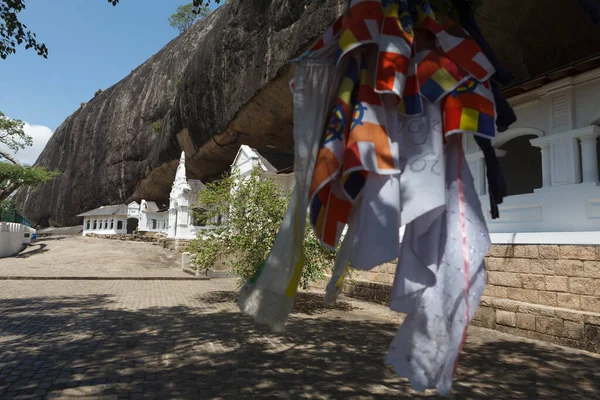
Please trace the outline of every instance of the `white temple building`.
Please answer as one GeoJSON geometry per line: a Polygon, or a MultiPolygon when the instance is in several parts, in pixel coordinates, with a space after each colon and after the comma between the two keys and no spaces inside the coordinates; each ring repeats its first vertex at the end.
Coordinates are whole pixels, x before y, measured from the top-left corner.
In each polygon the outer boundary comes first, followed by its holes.
{"type": "Polygon", "coordinates": [[[127,204],[105,206],[77,215],[83,218],[83,236],[90,234],[130,234],[136,232],[157,232],[166,233],[170,238],[189,239],[195,238],[198,230],[203,228],[194,225],[192,208],[196,203],[198,198],[197,194],[206,187],[198,180],[190,180],[186,179],[185,160],[185,154],[182,153],[171,192],[169,204],[142,199],[140,203],[134,202],[127,204]]]}
{"type": "MultiPolygon", "coordinates": [[[[225,217],[216,217],[203,225],[194,219],[194,207],[198,206],[198,193],[207,187],[199,180],[187,179],[185,161],[185,153],[182,152],[170,194],[168,204],[142,199],[140,203],[134,202],[127,204],[105,206],[77,215],[83,218],[83,235],[93,234],[130,234],[136,232],[158,232],[165,233],[169,238],[186,239],[194,239],[200,231],[210,229],[213,223],[223,222],[225,217]]],[[[262,171],[262,175],[270,177],[280,184],[283,189],[292,189],[294,185],[294,175],[291,168],[293,161],[293,156],[279,153],[261,152],[242,144],[231,166],[231,172],[236,171],[241,178],[249,176],[253,169],[257,167],[262,171]]]]}
{"type": "MultiPolygon", "coordinates": [[[[508,99],[517,116],[517,121],[507,131],[498,133],[494,146],[504,168],[509,195],[499,207],[500,219],[486,221],[494,244],[600,244],[600,189],[597,139],[600,135],[600,68],[591,71],[557,80],[508,99]]],[[[466,156],[474,177],[485,215],[489,218],[489,204],[483,155],[472,137],[465,137],[466,156]]]]}
{"type": "Polygon", "coordinates": [[[83,217],[83,231],[82,235],[85,236],[91,233],[100,234],[119,234],[132,233],[136,229],[139,216],[139,203],[133,202],[128,205],[123,204],[104,206],[78,215],[78,217],[83,217]]]}

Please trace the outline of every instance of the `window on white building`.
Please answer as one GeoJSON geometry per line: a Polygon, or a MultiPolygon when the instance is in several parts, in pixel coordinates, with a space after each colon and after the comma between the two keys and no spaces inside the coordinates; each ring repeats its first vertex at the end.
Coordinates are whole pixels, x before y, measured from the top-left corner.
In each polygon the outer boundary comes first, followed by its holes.
{"type": "Polygon", "coordinates": [[[90,228],[90,220],[87,220],[86,223],[86,230],[89,230],[90,228]]]}
{"type": "Polygon", "coordinates": [[[97,228],[97,220],[94,220],[93,225],[93,230],[96,230],[97,228]]]}
{"type": "Polygon", "coordinates": [[[114,229],[114,219],[111,219],[110,225],[110,229],[114,229]]]}
{"type": "Polygon", "coordinates": [[[152,219],[152,229],[157,229],[157,221],[156,219],[152,219]]]}
{"type": "Polygon", "coordinates": [[[117,228],[118,230],[122,230],[123,228],[123,221],[118,221],[117,224],[117,228]]]}
{"type": "Polygon", "coordinates": [[[529,140],[535,138],[535,135],[524,135],[513,139],[500,146],[500,150],[505,150],[506,154],[500,159],[504,172],[507,188],[508,195],[516,195],[520,194],[533,193],[535,188],[542,188],[542,173],[541,152],[540,148],[535,147],[530,144],[529,140]]]}

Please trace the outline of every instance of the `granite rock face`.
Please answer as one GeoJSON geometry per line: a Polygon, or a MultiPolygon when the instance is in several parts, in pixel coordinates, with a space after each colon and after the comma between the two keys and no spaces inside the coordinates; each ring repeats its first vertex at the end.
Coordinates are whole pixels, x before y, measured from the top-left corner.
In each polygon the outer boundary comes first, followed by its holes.
{"type": "MultiPolygon", "coordinates": [[[[41,226],[78,225],[77,214],[102,205],[145,199],[159,201],[167,201],[180,152],[186,151],[188,178],[210,180],[228,169],[241,143],[272,152],[292,153],[292,99],[288,85],[293,69],[287,62],[316,40],[344,9],[347,0],[231,0],[175,39],[124,79],[95,97],[65,120],[56,131],[35,164],[58,169],[64,173],[51,184],[18,193],[17,201],[24,214],[41,226]]],[[[478,15],[482,30],[502,60],[520,81],[600,52],[600,29],[592,25],[575,0],[486,0],[478,15]]]]}

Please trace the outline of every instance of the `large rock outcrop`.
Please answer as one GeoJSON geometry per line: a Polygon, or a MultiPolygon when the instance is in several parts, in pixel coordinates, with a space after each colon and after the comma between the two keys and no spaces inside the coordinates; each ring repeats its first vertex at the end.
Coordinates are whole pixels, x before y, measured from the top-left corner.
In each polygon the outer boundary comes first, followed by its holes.
{"type": "Polygon", "coordinates": [[[286,61],[299,54],[326,29],[343,10],[343,0],[231,0],[178,37],[121,81],[101,93],[66,119],[58,128],[35,164],[61,170],[63,176],[37,190],[26,190],[18,194],[19,206],[27,216],[42,226],[78,224],[77,213],[103,205],[141,199],[167,200],[181,150],[185,150],[188,157],[188,178],[207,179],[217,175],[228,168],[240,143],[246,143],[263,148],[270,143],[282,152],[291,152],[291,97],[287,84],[290,68],[286,61]]]}
{"type": "MultiPolygon", "coordinates": [[[[102,205],[142,199],[167,200],[180,151],[186,151],[189,178],[209,180],[228,169],[240,144],[287,153],[292,153],[292,100],[288,85],[292,68],[286,62],[309,46],[344,9],[347,0],[231,0],[174,40],[121,81],[95,97],[65,120],[56,131],[35,164],[63,170],[62,176],[37,190],[26,190],[18,194],[19,205],[26,215],[42,226],[78,224],[76,214],[102,205]]],[[[482,29],[501,58],[521,81],[600,51],[600,33],[578,7],[577,0],[486,0],[479,14],[482,29]]]]}

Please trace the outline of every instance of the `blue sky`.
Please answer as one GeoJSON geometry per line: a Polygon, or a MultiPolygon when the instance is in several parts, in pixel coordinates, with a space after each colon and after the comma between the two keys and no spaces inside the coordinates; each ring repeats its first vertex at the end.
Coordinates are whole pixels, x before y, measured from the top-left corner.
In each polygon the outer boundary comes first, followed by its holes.
{"type": "MultiPolygon", "coordinates": [[[[34,52],[21,47],[5,60],[0,59],[0,110],[9,117],[19,119],[27,123],[26,128],[40,137],[34,136],[34,147],[42,149],[41,142],[46,140],[64,119],[78,108],[81,102],[89,101],[98,89],[105,89],[116,83],[178,35],[177,31],[169,26],[168,17],[175,12],[178,5],[186,4],[187,0],[123,0],[115,8],[105,0],[26,0],[26,10],[19,14],[21,21],[26,24],[49,49],[48,60],[41,57],[34,52]]],[[[20,151],[19,158],[26,152],[20,151]]]]}

